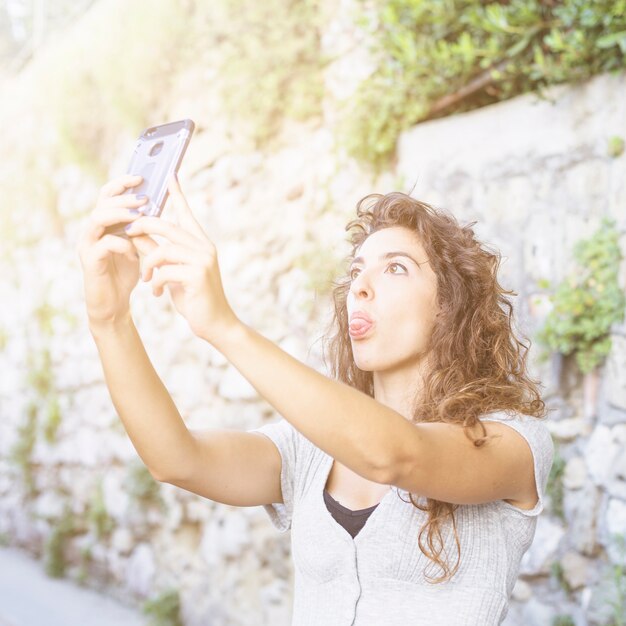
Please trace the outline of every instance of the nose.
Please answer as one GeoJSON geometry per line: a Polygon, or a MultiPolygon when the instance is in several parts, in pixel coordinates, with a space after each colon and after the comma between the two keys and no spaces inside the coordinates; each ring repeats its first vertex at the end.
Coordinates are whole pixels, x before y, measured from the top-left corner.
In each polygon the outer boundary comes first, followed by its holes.
{"type": "Polygon", "coordinates": [[[369,278],[367,278],[367,274],[364,269],[360,269],[358,274],[355,279],[352,280],[350,288],[351,293],[356,297],[367,297],[371,296],[372,290],[369,278]]]}

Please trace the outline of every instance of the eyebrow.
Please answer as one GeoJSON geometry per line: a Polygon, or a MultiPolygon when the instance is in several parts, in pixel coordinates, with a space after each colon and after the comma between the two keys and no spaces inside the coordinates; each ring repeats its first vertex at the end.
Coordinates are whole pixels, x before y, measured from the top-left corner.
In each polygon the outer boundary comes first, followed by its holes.
{"type": "MultiPolygon", "coordinates": [[[[405,252],[401,251],[392,251],[384,254],[379,257],[380,260],[386,259],[399,256],[406,257],[410,259],[414,263],[418,266],[420,265],[412,256],[405,252]]],[[[364,258],[360,256],[355,258],[354,258],[350,265],[350,267],[355,264],[364,262],[364,258]]]]}

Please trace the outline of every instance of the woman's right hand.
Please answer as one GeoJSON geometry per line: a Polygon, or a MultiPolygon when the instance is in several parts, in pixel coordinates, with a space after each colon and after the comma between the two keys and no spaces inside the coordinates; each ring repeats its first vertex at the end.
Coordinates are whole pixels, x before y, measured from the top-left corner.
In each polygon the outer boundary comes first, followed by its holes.
{"type": "Polygon", "coordinates": [[[131,209],[140,209],[146,202],[146,198],[137,201],[135,195],[122,193],[127,189],[141,184],[142,176],[124,175],[108,182],[101,188],[95,208],[90,215],[89,223],[80,236],[76,250],[79,256],[83,271],[86,307],[90,324],[108,324],[124,318],[130,311],[130,295],[140,276],[139,259],[133,243],[129,240],[113,234],[104,234],[106,226],[122,222],[131,222],[142,215],[141,211],[135,214],[131,213],[131,209]]]}

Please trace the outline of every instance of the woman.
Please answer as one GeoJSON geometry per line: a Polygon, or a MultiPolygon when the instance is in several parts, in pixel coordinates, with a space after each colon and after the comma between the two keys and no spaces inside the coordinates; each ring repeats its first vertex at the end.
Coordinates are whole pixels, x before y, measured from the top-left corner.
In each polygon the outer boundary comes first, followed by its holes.
{"type": "Polygon", "coordinates": [[[304,364],[240,321],[227,302],[222,287],[216,249],[194,217],[175,178],[168,184],[178,224],[136,213],[142,202],[121,193],[139,184],[140,177],[124,176],[106,183],[77,248],[84,271],[87,313],[114,405],[139,455],[155,478],[219,502],[240,506],[263,505],[279,531],[291,530],[295,577],[293,625],[354,624],[358,626],[499,624],[504,618],[522,557],[532,543],[554,451],[539,390],[526,373],[527,348],[513,336],[511,306],[497,280],[499,257],[481,248],[469,226],[461,227],[452,216],[402,193],[366,196],[357,206],[357,217],[346,228],[354,229],[348,276],[334,286],[334,335],[329,340],[332,380],[304,364]],[[193,332],[219,350],[284,418],[247,432],[223,430],[189,431],[150,363],[132,320],[128,299],[139,277],[139,254],[143,255],[141,274],[159,297],[167,287],[177,311],[186,318],[193,332]],[[105,226],[125,219],[129,239],[103,234],[105,226]],[[375,200],[371,209],[361,207],[367,198],[375,200]],[[150,235],[164,238],[159,245],[150,235]]]}

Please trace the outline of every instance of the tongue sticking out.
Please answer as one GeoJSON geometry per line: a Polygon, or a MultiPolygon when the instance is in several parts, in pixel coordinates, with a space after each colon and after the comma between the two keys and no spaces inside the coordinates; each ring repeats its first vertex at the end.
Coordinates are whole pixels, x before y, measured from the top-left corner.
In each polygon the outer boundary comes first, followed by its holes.
{"type": "Polygon", "coordinates": [[[361,331],[371,326],[371,324],[365,320],[357,318],[350,322],[349,327],[351,331],[357,332],[361,331]]]}

